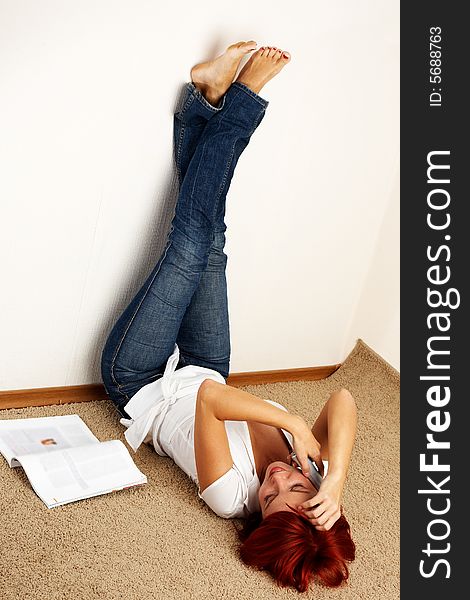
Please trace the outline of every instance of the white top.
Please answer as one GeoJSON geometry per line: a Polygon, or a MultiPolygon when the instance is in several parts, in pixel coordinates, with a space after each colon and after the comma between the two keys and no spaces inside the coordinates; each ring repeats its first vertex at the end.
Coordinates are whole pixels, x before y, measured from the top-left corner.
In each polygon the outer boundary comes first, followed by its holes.
{"type": "MultiPolygon", "coordinates": [[[[215,513],[224,518],[246,517],[250,513],[260,510],[258,495],[260,483],[257,473],[248,427],[246,421],[224,421],[233,462],[232,468],[209,486],[201,494],[196,470],[194,448],[194,423],[197,392],[204,379],[209,378],[224,384],[225,380],[219,372],[208,368],[191,365],[175,370],[179,360],[179,348],[175,343],[174,352],[168,359],[163,377],[141,388],[124,407],[131,419],[122,418],[120,422],[128,428],[125,434],[126,439],[135,452],[142,443],[152,443],[157,453],[162,456],[169,456],[198,485],[198,494],[215,513]]],[[[282,430],[292,446],[293,440],[290,432],[282,430]]],[[[286,408],[274,401],[267,401],[287,412],[286,408]]]]}

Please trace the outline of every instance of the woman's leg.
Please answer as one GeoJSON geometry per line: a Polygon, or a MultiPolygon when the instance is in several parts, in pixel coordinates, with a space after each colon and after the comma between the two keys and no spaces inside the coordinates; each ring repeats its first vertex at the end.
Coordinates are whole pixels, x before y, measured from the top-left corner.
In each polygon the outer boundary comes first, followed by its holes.
{"type": "Polygon", "coordinates": [[[122,415],[127,416],[123,407],[140,388],[161,376],[178,335],[182,332],[180,340],[188,350],[186,355],[193,363],[218,369],[228,375],[229,349],[219,361],[221,349],[216,345],[220,338],[228,340],[228,316],[226,306],[225,267],[226,257],[222,251],[225,239],[225,200],[237,161],[263,117],[267,104],[257,93],[290,59],[289,55],[270,47],[262,48],[251,57],[221,103],[220,66],[232,79],[233,60],[225,56],[200,66],[197,75],[207,83],[206,93],[218,107],[210,106],[197,93],[188,104],[184,119],[190,120],[191,114],[201,117],[200,108],[216,111],[197,138],[197,144],[186,144],[194,154],[180,161],[181,187],[169,237],[161,258],[137,294],[112,329],[102,354],[101,368],[103,380],[108,393],[122,415]],[[220,327],[221,334],[210,340],[218,330],[213,316],[218,310],[227,317],[227,322],[220,327]],[[208,65],[217,76],[216,86],[208,75],[208,65]]]}
{"type": "MultiPolygon", "coordinates": [[[[193,295],[182,320],[176,341],[180,350],[180,359],[183,364],[193,364],[217,370],[224,378],[228,377],[231,351],[226,276],[227,257],[224,252],[226,227],[223,216],[219,214],[214,227],[214,237],[209,253],[207,266],[193,295]]],[[[209,118],[224,108],[225,94],[215,108],[207,101],[191,81],[186,87],[186,94],[182,109],[174,115],[174,140],[175,160],[180,186],[184,179],[188,167],[209,118]]]]}
{"type": "MultiPolygon", "coordinates": [[[[225,378],[228,378],[231,351],[226,274],[227,257],[224,251],[226,226],[224,221],[225,209],[225,200],[229,182],[227,182],[227,189],[222,193],[214,228],[214,238],[210,251],[207,266],[182,320],[177,339],[182,363],[198,365],[216,370],[225,378]]],[[[247,63],[238,78],[239,82],[247,84],[250,89],[258,93],[264,84],[281,70],[290,58],[289,54],[272,47],[262,47],[247,63]]],[[[205,91],[215,104],[226,101],[220,95],[228,86],[227,79],[219,78],[222,71],[231,83],[236,69],[234,59],[227,53],[215,61],[200,64],[192,70],[192,77],[205,91]]],[[[205,125],[200,118],[189,122],[175,115],[175,144],[177,161],[181,181],[205,125]]],[[[246,52],[253,50],[253,41],[241,45],[235,45],[236,52],[246,52]]],[[[240,54],[236,60],[238,66],[240,58],[240,54]]]]}
{"type": "Polygon", "coordinates": [[[174,114],[174,148],[175,160],[180,186],[185,176],[187,169],[206,124],[213,114],[222,110],[225,101],[224,97],[233,80],[242,58],[256,49],[256,42],[252,40],[248,42],[238,42],[227,47],[226,51],[215,59],[195,65],[191,70],[191,82],[186,84],[182,108],[174,114]]]}
{"type": "MultiPolygon", "coordinates": [[[[210,118],[201,135],[182,182],[168,240],[162,256],[142,287],[116,323],[109,336],[102,354],[102,376],[107,392],[123,416],[123,407],[138,389],[162,375],[167,358],[172,352],[186,311],[208,265],[210,252],[216,237],[215,230],[224,210],[225,199],[237,161],[263,117],[268,103],[244,84],[236,81],[229,89],[224,99],[224,107],[210,118]]],[[[201,314],[196,308],[199,322],[201,314]]],[[[214,325],[208,322],[209,329],[214,325]]]]}
{"type": "MultiPolygon", "coordinates": [[[[214,231],[214,238],[208,258],[208,265],[192,298],[183,318],[177,340],[180,351],[180,365],[195,364],[218,370],[224,377],[228,377],[230,357],[230,339],[226,280],[225,273],[227,258],[223,252],[226,227],[223,218],[219,216],[214,231]]],[[[213,60],[201,63],[191,69],[191,82],[187,83],[182,108],[174,114],[174,152],[179,184],[183,182],[188,167],[208,120],[216,113],[223,109],[225,101],[225,93],[230,86],[242,58],[257,48],[254,40],[247,42],[240,42],[230,45],[223,54],[213,60]]]]}
{"type": "Polygon", "coordinates": [[[213,106],[204,98],[202,94],[192,82],[188,82],[185,87],[183,102],[180,109],[174,115],[173,126],[174,156],[177,174],[180,188],[185,176],[190,162],[193,156],[201,136],[208,121],[211,117],[222,109],[225,103],[225,96],[222,98],[217,107],[213,106]]]}

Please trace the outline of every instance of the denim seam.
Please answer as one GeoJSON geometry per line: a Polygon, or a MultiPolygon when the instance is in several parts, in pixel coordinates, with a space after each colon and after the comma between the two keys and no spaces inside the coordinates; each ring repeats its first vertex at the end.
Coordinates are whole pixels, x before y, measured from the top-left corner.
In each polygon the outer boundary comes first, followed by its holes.
{"type": "Polygon", "coordinates": [[[254,128],[253,129],[250,134],[250,139],[251,137],[259,125],[265,113],[261,112],[255,122],[254,128]]]}
{"type": "Polygon", "coordinates": [[[181,171],[180,166],[181,154],[181,150],[183,142],[183,139],[186,127],[186,124],[183,118],[184,114],[189,108],[193,102],[195,98],[194,94],[190,94],[186,100],[183,106],[179,112],[174,116],[181,121],[181,129],[177,144],[176,153],[176,158],[175,160],[178,177],[179,182],[181,183],[181,171]]]}
{"type": "Polygon", "coordinates": [[[186,111],[187,113],[187,111],[195,99],[195,94],[191,93],[186,100],[186,101],[181,109],[178,114],[179,116],[183,116],[186,111]]]}
{"type": "MultiPolygon", "coordinates": [[[[118,383],[115,377],[114,370],[115,366],[115,362],[120,349],[129,329],[135,318],[143,302],[146,297],[153,282],[155,278],[159,272],[162,264],[172,243],[172,239],[169,239],[163,255],[160,261],[158,269],[155,273],[147,288],[142,298],[127,326],[123,334],[120,342],[114,354],[111,362],[110,371],[113,382],[115,383],[117,387],[119,392],[127,399],[129,399],[127,394],[121,391],[122,385],[118,383]]],[[[173,225],[171,228],[170,235],[173,230],[173,225]]]]}
{"type": "Polygon", "coordinates": [[[181,169],[181,153],[186,126],[182,120],[181,125],[181,129],[180,134],[178,139],[178,143],[176,155],[176,167],[177,171],[178,179],[181,185],[182,180],[181,169]]]}
{"type": "MultiPolygon", "coordinates": [[[[216,198],[215,204],[216,206],[221,196],[226,183],[229,171],[233,161],[235,150],[235,146],[237,141],[236,139],[232,145],[230,154],[223,177],[222,182],[219,188],[216,198]]],[[[215,213],[214,215],[214,222],[215,220],[215,213]]]]}

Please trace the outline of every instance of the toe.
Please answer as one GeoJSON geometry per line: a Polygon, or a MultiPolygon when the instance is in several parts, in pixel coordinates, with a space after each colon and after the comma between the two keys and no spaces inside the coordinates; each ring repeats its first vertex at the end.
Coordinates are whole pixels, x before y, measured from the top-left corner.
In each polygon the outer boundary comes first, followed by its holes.
{"type": "Polygon", "coordinates": [[[289,52],[285,51],[284,50],[280,58],[286,62],[288,62],[291,58],[291,56],[289,52]]]}
{"type": "Polygon", "coordinates": [[[252,40],[248,41],[241,42],[236,46],[239,48],[247,49],[248,48],[256,47],[257,43],[255,42],[257,41],[252,40]]]}

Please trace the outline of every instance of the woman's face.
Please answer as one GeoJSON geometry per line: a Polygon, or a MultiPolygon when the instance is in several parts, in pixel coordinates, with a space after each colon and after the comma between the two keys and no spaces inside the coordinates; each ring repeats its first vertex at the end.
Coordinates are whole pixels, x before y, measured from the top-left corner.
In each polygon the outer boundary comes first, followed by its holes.
{"type": "Polygon", "coordinates": [[[291,510],[287,504],[295,508],[302,503],[316,495],[317,490],[307,477],[303,475],[300,470],[281,461],[276,461],[269,464],[266,470],[265,477],[260,487],[258,496],[263,518],[272,513],[282,510],[291,510]]]}

